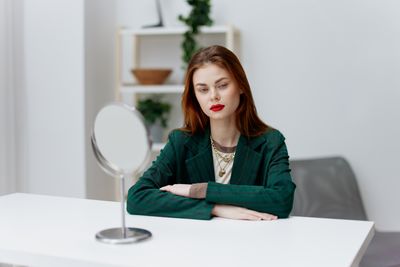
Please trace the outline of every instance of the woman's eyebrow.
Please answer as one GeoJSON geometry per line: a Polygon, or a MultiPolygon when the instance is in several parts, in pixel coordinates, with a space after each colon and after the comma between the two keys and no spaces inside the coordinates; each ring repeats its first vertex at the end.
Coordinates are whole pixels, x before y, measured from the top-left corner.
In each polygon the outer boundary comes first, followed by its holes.
{"type": "Polygon", "coordinates": [[[207,86],[207,84],[203,83],[196,83],[195,86],[207,86]]]}
{"type": "Polygon", "coordinates": [[[225,79],[229,79],[227,77],[223,77],[221,78],[216,81],[215,80],[215,84],[216,84],[225,79]]]}
{"type": "MultiPolygon", "coordinates": [[[[216,84],[225,79],[229,79],[226,77],[221,77],[223,78],[219,78],[219,79],[215,81],[215,85],[216,84]]],[[[203,83],[196,83],[195,86],[207,86],[207,84],[203,83]]]]}

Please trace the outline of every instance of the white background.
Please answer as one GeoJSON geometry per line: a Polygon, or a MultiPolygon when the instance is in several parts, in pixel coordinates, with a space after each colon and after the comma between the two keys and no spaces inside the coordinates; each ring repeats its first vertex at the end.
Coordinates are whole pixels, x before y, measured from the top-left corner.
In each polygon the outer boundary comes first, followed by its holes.
{"type": "MultiPolygon", "coordinates": [[[[290,155],[294,158],[335,155],[342,155],[349,160],[355,171],[369,218],[377,222],[377,227],[384,230],[400,230],[400,215],[398,211],[400,179],[398,170],[400,143],[398,139],[400,131],[400,2],[395,0],[269,1],[254,0],[242,1],[214,0],[212,16],[216,24],[232,23],[240,32],[240,57],[247,72],[260,115],[268,123],[282,131],[286,137],[290,155]]],[[[92,119],[99,106],[112,99],[114,87],[114,31],[118,25],[137,27],[157,22],[153,1],[143,0],[96,1],[36,0],[24,2],[24,33],[26,109],[27,118],[25,135],[27,163],[18,167],[26,169],[27,177],[22,187],[26,192],[101,198],[110,198],[114,189],[112,184],[105,186],[106,178],[97,179],[101,174],[94,162],[88,144],[92,119]]],[[[169,19],[168,24],[177,23],[170,20],[187,9],[183,0],[165,0],[169,6],[164,11],[169,19]]]]}
{"type": "MultiPolygon", "coordinates": [[[[322,1],[301,0],[273,1],[250,0],[246,1],[213,0],[213,17],[215,24],[232,23],[240,32],[240,58],[247,72],[259,113],[265,121],[283,132],[292,158],[304,158],[320,156],[341,155],[347,158],[355,171],[369,218],[376,221],[378,228],[389,230],[400,230],[400,213],[397,206],[400,201],[400,196],[397,192],[400,185],[399,173],[400,129],[400,43],[400,2],[393,0],[379,1],[375,0],[361,1],[352,0],[322,1]]],[[[144,1],[133,1],[121,0],[118,16],[120,24],[138,27],[157,21],[152,6],[144,1]],[[139,2],[143,4],[142,9],[135,5],[139,2]]],[[[179,14],[176,10],[185,11],[182,1],[169,0],[169,12],[179,14]]]]}

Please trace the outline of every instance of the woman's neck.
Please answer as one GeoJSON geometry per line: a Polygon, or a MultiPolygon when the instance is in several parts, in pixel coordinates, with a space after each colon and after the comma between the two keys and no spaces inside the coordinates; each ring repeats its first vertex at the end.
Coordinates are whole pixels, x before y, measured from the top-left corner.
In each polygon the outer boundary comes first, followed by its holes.
{"type": "Polygon", "coordinates": [[[237,145],[240,135],[240,133],[235,124],[235,123],[230,122],[222,120],[211,120],[210,123],[211,132],[211,136],[215,142],[216,141],[219,145],[226,147],[233,147],[237,145]]]}

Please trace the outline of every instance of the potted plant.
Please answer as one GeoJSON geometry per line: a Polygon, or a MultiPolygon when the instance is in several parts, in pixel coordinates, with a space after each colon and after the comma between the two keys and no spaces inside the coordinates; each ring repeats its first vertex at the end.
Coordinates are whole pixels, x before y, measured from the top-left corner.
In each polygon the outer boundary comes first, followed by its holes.
{"type": "Polygon", "coordinates": [[[185,69],[193,54],[200,48],[195,38],[198,35],[200,26],[211,26],[213,23],[212,19],[209,16],[211,9],[210,0],[187,0],[187,2],[192,8],[188,16],[184,17],[183,15],[179,15],[178,19],[188,26],[188,30],[183,34],[183,40],[181,44],[181,47],[183,51],[182,58],[184,64],[183,67],[185,69]]]}
{"type": "Polygon", "coordinates": [[[146,98],[138,100],[136,108],[140,111],[144,118],[145,122],[149,128],[150,132],[153,142],[162,142],[163,135],[163,131],[167,126],[168,115],[169,115],[171,108],[171,104],[164,102],[158,97],[151,98],[146,98]]]}

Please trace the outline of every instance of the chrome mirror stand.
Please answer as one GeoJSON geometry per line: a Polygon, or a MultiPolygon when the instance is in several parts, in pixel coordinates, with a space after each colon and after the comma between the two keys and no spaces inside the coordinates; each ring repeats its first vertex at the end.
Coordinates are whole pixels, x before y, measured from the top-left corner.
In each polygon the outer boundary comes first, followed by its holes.
{"type": "Polygon", "coordinates": [[[153,235],[148,230],[137,228],[126,227],[125,218],[125,179],[124,175],[120,175],[120,191],[121,207],[121,211],[122,227],[118,228],[112,228],[106,229],[101,231],[96,234],[96,238],[98,241],[110,244],[124,244],[137,242],[151,237],[153,235]]]}

